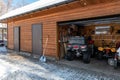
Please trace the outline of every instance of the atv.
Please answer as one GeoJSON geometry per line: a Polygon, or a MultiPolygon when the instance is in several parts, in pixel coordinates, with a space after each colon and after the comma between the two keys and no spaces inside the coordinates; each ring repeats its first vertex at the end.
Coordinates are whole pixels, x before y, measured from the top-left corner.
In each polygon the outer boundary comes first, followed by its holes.
{"type": "Polygon", "coordinates": [[[83,62],[86,63],[90,63],[91,53],[89,52],[93,50],[89,50],[92,49],[90,47],[92,46],[87,45],[85,38],[80,36],[73,36],[75,37],[70,37],[70,39],[68,41],[67,50],[66,59],[70,61],[75,59],[77,56],[78,58],[82,56],[83,58],[83,62]]]}
{"type": "Polygon", "coordinates": [[[102,42],[103,46],[102,47],[98,47],[98,52],[97,50],[96,55],[97,59],[101,60],[101,59],[105,58],[110,59],[108,58],[113,58],[116,52],[116,48],[111,45],[111,42],[109,45],[105,45],[105,41],[103,39],[102,42]]]}

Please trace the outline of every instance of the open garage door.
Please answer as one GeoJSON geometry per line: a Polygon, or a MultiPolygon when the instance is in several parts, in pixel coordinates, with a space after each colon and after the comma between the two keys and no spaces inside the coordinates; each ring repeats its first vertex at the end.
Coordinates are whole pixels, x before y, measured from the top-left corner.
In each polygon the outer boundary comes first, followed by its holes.
{"type": "Polygon", "coordinates": [[[20,27],[15,27],[14,30],[14,50],[16,51],[20,51],[20,27]]]}
{"type": "Polygon", "coordinates": [[[42,55],[42,24],[33,24],[32,27],[32,51],[33,55],[42,55]]]}
{"type": "MultiPolygon", "coordinates": [[[[89,48],[90,50],[88,52],[91,54],[92,52],[92,55],[90,55],[91,59],[92,57],[93,56],[98,59],[104,59],[108,60],[108,59],[116,57],[114,55],[114,53],[117,51],[115,50],[119,47],[115,47],[118,45],[116,44],[120,42],[120,16],[107,16],[109,17],[104,17],[96,18],[86,19],[78,20],[68,21],[58,22],[58,39],[59,41],[58,46],[60,58],[67,58],[64,56],[68,53],[71,53],[67,56],[72,56],[72,59],[77,57],[78,55],[79,57],[78,51],[80,51],[76,49],[84,48],[85,46],[81,46],[81,42],[83,42],[78,40],[82,39],[84,39],[80,37],[84,37],[86,43],[86,47],[87,46],[89,47],[89,45],[93,44],[93,46],[89,48]],[[80,45],[76,45],[77,42],[80,43],[80,45]],[[70,50],[67,50],[71,48],[71,52],[68,51],[70,50]],[[102,51],[101,52],[101,53],[98,52],[102,51]],[[74,45],[73,43],[74,41],[74,45]],[[77,50],[74,50],[75,49],[77,50]]],[[[82,53],[82,59],[86,58],[86,54],[85,57],[82,53]]]]}

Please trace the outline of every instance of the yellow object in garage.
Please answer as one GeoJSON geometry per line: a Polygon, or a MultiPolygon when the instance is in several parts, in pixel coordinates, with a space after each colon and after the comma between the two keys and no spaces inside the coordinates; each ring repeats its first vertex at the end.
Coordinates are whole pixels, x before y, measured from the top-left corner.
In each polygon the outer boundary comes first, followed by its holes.
{"type": "Polygon", "coordinates": [[[116,49],[115,48],[111,48],[111,52],[116,52],[116,49]]]}
{"type": "Polygon", "coordinates": [[[100,51],[103,51],[105,49],[102,47],[98,47],[99,52],[100,51]]]}

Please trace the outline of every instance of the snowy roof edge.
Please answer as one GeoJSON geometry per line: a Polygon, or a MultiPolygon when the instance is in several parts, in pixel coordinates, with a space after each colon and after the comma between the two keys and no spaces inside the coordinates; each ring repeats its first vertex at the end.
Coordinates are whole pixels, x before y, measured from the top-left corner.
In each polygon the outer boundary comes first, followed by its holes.
{"type": "Polygon", "coordinates": [[[41,10],[55,6],[61,5],[67,3],[74,1],[76,0],[45,0],[47,1],[43,0],[41,0],[36,2],[35,2],[31,4],[18,8],[7,13],[1,16],[0,17],[0,21],[6,19],[17,16],[28,13],[33,12],[39,10],[41,10]],[[33,6],[34,6],[34,7],[33,8],[33,6]]]}

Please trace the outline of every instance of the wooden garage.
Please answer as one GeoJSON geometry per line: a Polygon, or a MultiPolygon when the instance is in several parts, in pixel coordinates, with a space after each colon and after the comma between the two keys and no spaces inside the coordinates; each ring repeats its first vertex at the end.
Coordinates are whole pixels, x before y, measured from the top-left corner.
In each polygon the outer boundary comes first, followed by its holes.
{"type": "MultiPolygon", "coordinates": [[[[95,26],[110,26],[114,27],[114,31],[112,34],[115,36],[111,36],[111,34],[104,35],[105,39],[109,41],[114,37],[118,40],[120,39],[120,35],[115,35],[116,31],[120,29],[119,17],[120,11],[120,1],[118,0],[45,0],[41,0],[37,2],[31,4],[17,9],[7,13],[0,17],[0,22],[3,23],[7,23],[8,27],[8,47],[9,49],[13,49],[17,51],[21,51],[32,52],[31,54],[42,54],[43,50],[45,47],[45,43],[47,38],[49,38],[48,40],[48,44],[46,49],[46,53],[45,55],[53,57],[57,59],[61,58],[60,57],[59,40],[59,27],[58,29],[59,23],[63,23],[67,21],[70,22],[81,21],[85,20],[84,21],[92,19],[102,18],[102,20],[105,18],[114,18],[115,20],[113,21],[112,19],[110,23],[103,23],[90,25],[90,26],[83,29],[88,30],[88,31],[85,32],[89,34],[89,30],[92,30],[95,29],[95,26]],[[113,22],[116,20],[117,20],[116,23],[113,22]]],[[[98,45],[101,38],[99,35],[96,35],[92,34],[93,39],[96,41],[95,44],[98,45]]],[[[110,19],[106,20],[109,21],[109,20],[110,19]]]]}

